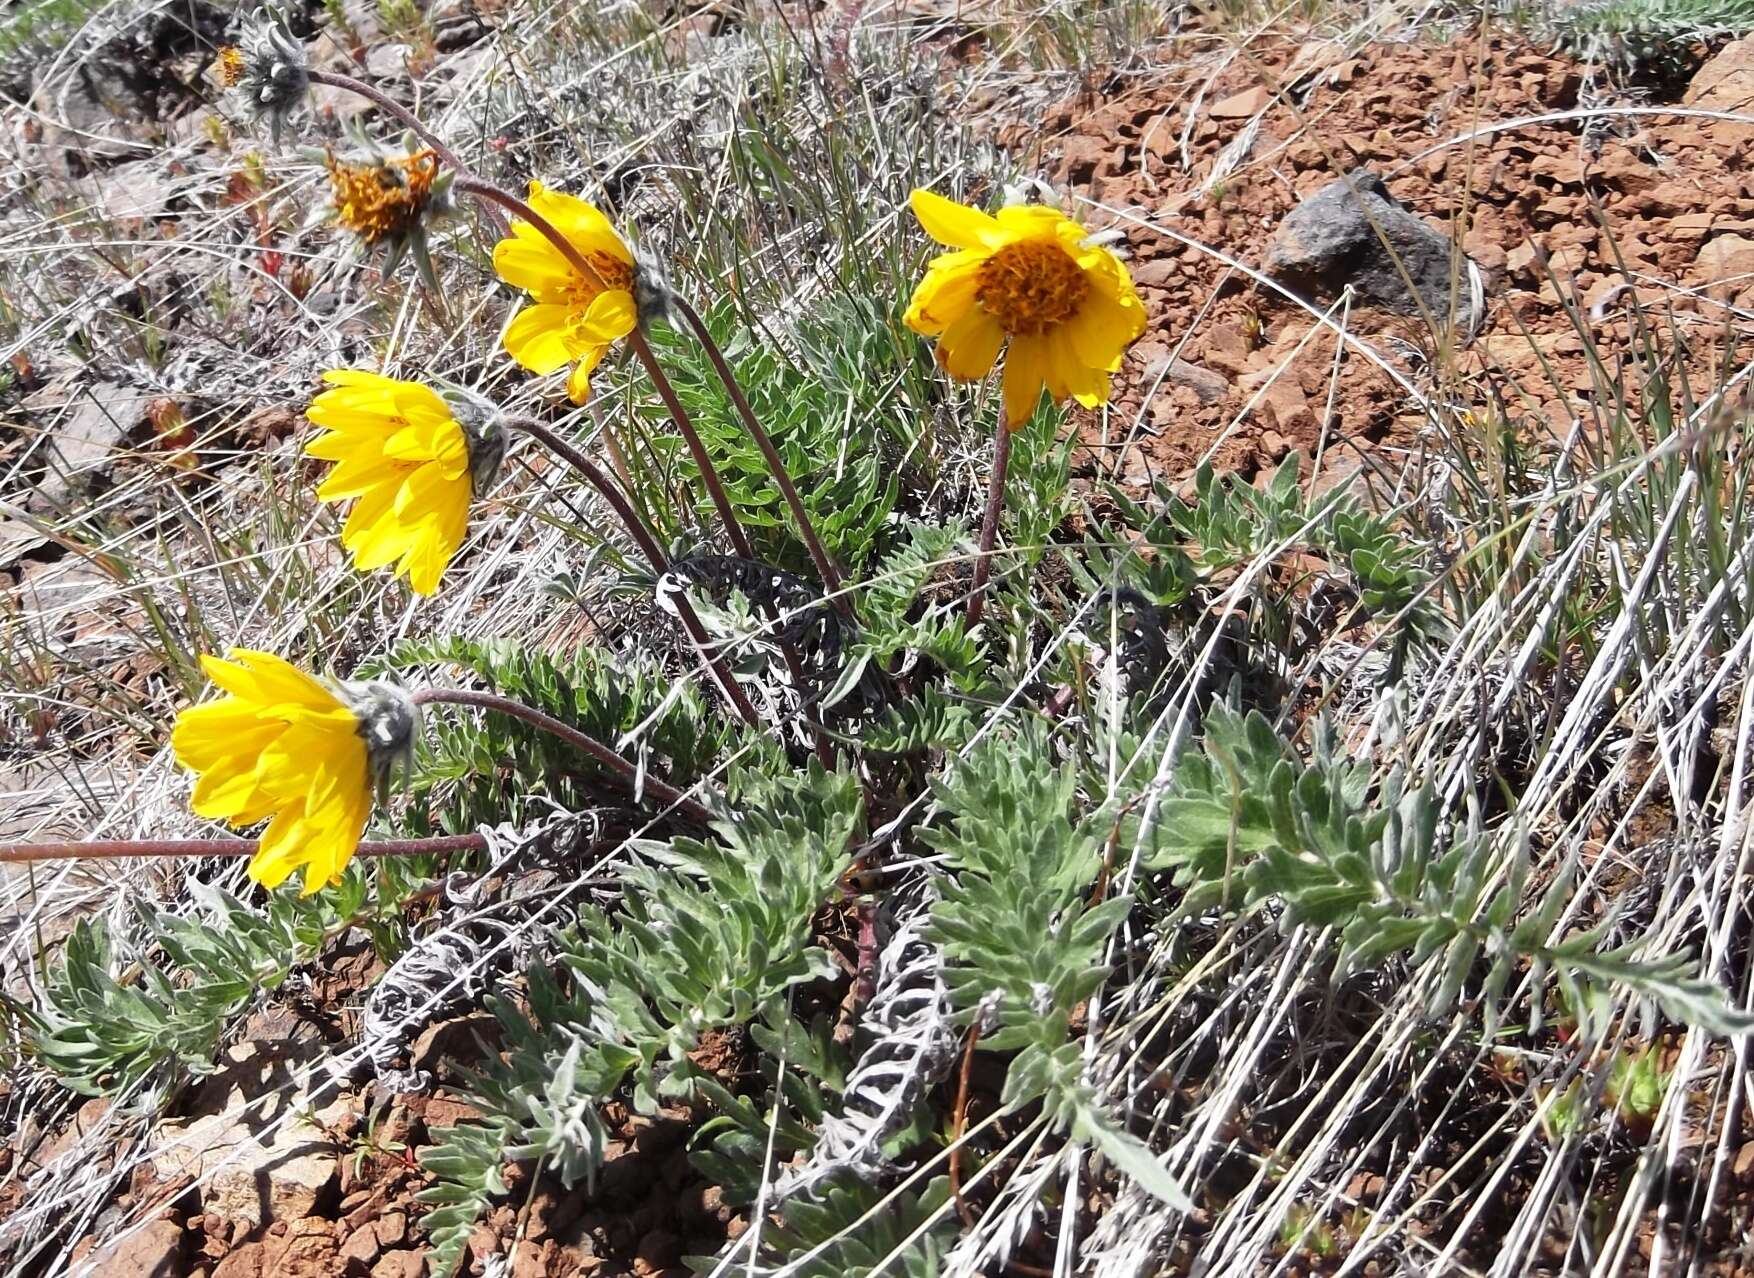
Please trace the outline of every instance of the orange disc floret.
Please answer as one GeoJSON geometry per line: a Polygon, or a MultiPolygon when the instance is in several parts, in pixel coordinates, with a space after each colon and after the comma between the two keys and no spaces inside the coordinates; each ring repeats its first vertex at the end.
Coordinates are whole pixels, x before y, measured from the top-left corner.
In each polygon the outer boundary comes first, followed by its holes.
{"type": "Polygon", "coordinates": [[[327,162],[336,221],[371,245],[408,230],[419,218],[429,200],[438,171],[438,160],[432,149],[426,149],[373,164],[350,164],[332,158],[327,162]]]}

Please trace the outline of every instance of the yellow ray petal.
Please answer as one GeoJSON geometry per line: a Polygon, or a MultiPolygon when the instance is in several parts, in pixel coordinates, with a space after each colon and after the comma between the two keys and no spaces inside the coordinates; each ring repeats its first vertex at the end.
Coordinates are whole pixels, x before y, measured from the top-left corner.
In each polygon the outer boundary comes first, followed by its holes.
{"type": "Polygon", "coordinates": [[[939,195],[925,188],[917,188],[910,194],[910,205],[925,232],[940,243],[953,248],[967,249],[995,247],[1005,239],[1003,229],[993,217],[981,211],[939,195]]]}
{"type": "Polygon", "coordinates": [[[937,348],[937,361],[951,376],[964,380],[978,380],[989,373],[997,357],[1005,335],[998,321],[977,307],[970,307],[944,331],[937,348]]]}
{"type": "Polygon", "coordinates": [[[1133,299],[1131,305],[1093,292],[1086,296],[1077,313],[1063,326],[1081,361],[1088,366],[1110,372],[1118,369],[1126,349],[1145,329],[1144,309],[1133,299]]]}
{"type": "Polygon", "coordinates": [[[564,237],[584,254],[601,251],[630,266],[633,262],[632,254],[607,217],[593,205],[577,196],[538,188],[533,184],[529,202],[533,210],[552,224],[564,237]]]}
{"type": "Polygon", "coordinates": [[[503,340],[506,351],[521,366],[538,375],[547,375],[570,363],[576,352],[568,338],[568,321],[573,308],[559,304],[538,303],[524,307],[508,326],[503,340]]]}
{"type": "Polygon", "coordinates": [[[538,302],[556,303],[564,300],[577,281],[576,271],[556,246],[532,227],[520,223],[513,226],[513,235],[496,243],[493,257],[495,271],[507,284],[530,293],[538,302]]]}
{"type": "Polygon", "coordinates": [[[1003,400],[1008,428],[1014,431],[1022,428],[1031,417],[1039,400],[1046,376],[1046,359],[1041,338],[1032,334],[1014,337],[1006,354],[1003,376],[1003,400]]]}
{"type": "Polygon", "coordinates": [[[981,254],[951,254],[939,259],[916,288],[904,317],[904,323],[913,330],[927,336],[937,336],[975,305],[980,283],[980,266],[985,259],[981,254]]]}
{"type": "Polygon", "coordinates": [[[623,289],[611,289],[595,296],[582,317],[575,321],[573,328],[574,339],[592,344],[606,345],[627,336],[638,324],[638,311],[632,294],[623,289]]]}

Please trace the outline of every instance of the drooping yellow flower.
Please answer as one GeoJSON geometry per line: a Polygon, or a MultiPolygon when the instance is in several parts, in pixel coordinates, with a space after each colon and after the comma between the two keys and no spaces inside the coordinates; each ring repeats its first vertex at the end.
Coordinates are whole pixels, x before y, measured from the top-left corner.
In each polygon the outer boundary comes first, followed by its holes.
{"type": "Polygon", "coordinates": [[[361,370],[333,370],[323,375],[330,388],[315,397],[306,414],[323,431],[305,447],[309,456],[338,463],[316,492],[320,500],[334,502],[357,499],[343,527],[342,540],[361,572],[394,563],[416,593],[430,596],[465,536],[473,490],[470,437],[450,406],[430,387],[361,370]]]}
{"type": "Polygon", "coordinates": [[[1108,400],[1111,374],[1119,368],[1125,349],[1144,332],[1145,314],[1124,264],[1107,248],[1089,243],[1087,230],[1057,210],[1037,205],[1011,206],[991,215],[917,188],[910,203],[926,233],[953,251],[934,257],[903,318],[912,330],[937,339],[937,363],[958,380],[978,380],[989,373],[1004,346],[1003,399],[1008,426],[1017,430],[1031,417],[1044,386],[1057,403],[1071,397],[1090,408],[1108,400]]]}
{"type": "Polygon", "coordinates": [[[305,896],[338,879],[356,849],[371,807],[372,768],[361,718],[340,697],[313,678],[271,653],[233,648],[227,661],[203,655],[202,667],[227,696],[181,711],[171,738],[177,761],[198,775],[191,804],[197,814],[243,827],[269,820],[247,871],[251,878],[272,889],[302,865],[305,896]]]}
{"type": "Polygon", "coordinates": [[[495,245],[494,268],[503,281],[530,294],[531,300],[512,320],[503,339],[507,351],[519,365],[542,376],[574,363],[567,381],[568,395],[578,404],[589,397],[589,378],[610,344],[628,335],[638,323],[634,256],[603,213],[581,198],[547,190],[538,182],[530,183],[530,207],[551,224],[583,257],[592,270],[582,274],[547,237],[525,221],[514,221],[509,236],[495,245]]]}

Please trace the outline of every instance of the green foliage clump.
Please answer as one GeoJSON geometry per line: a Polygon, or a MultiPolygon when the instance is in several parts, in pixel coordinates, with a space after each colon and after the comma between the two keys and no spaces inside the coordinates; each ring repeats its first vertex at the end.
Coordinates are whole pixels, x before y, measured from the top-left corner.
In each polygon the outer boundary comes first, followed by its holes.
{"type": "MultiPolygon", "coordinates": [[[[858,569],[878,547],[899,496],[901,443],[882,428],[885,416],[877,389],[896,352],[884,318],[868,307],[845,304],[818,312],[794,334],[795,356],[732,325],[728,307],[706,316],[752,408],[773,441],[827,552],[842,568],[858,569]]],[[[677,393],[707,445],[732,503],[759,559],[796,571],[814,571],[762,454],[750,438],[735,405],[699,345],[681,333],[657,340],[677,393]]],[[[699,488],[698,468],[680,440],[667,432],[652,441],[656,451],[699,488]]],[[[673,517],[665,522],[672,534],[681,527],[673,517]]]]}
{"type": "Polygon", "coordinates": [[[1086,1073],[1081,1045],[1069,1035],[1074,1013],[1101,988],[1110,971],[1104,958],[1110,939],[1133,904],[1124,894],[1092,902],[1113,815],[1079,802],[1076,768],[1056,762],[1044,732],[1026,727],[1015,737],[994,737],[980,743],[932,788],[948,819],[943,827],[926,831],[926,838],[946,858],[947,870],[926,933],[949,960],[947,981],[957,1021],[974,1029],[982,1049],[1016,1053],[1007,1067],[1001,1102],[1009,1110],[1040,1101],[1055,1127],[1094,1144],[1167,1202],[1187,1204],[1186,1196],[1142,1145],[1101,1112],[1086,1073]]]}
{"type": "Polygon", "coordinates": [[[1713,41],[1754,31],[1754,4],[1748,0],[1599,0],[1560,8],[1554,20],[1559,47],[1582,59],[1603,64],[1623,76],[1673,83],[1682,80],[1699,64],[1702,49],[1713,41]]]}
{"type": "Polygon", "coordinates": [[[198,911],[184,916],[144,903],[136,903],[143,943],[123,946],[101,919],[82,919],[73,927],[58,962],[44,973],[42,1004],[35,1010],[11,1005],[26,1027],[24,1049],[73,1091],[92,1096],[124,1096],[142,1088],[161,1091],[186,1074],[210,1073],[221,1036],[230,1018],[266,991],[277,989],[297,965],[315,960],[327,939],[355,922],[369,924],[382,945],[394,942],[394,928],[370,907],[373,868],[357,860],[347,868],[340,884],[319,896],[301,897],[293,886],[271,894],[260,912],[225,891],[198,882],[190,885],[198,911]]]}
{"type": "Polygon", "coordinates": [[[468,1090],[484,1119],[439,1132],[421,1162],[438,1179],[422,1196],[439,1208],[426,1219],[438,1274],[454,1269],[480,1211],[504,1188],[498,1167],[505,1158],[538,1158],[568,1185],[594,1177],[603,1155],[602,1103],[621,1096],[645,1114],[657,1111],[663,1097],[688,1097],[699,1075],[688,1057],[708,1031],[782,1018],[790,990],[833,973],[824,951],[809,942],[811,919],[836,888],[863,807],[853,779],[812,766],[795,776],[775,780],[748,772],[734,791],[740,816],[717,826],[715,841],[685,838],[642,846],[652,862],[626,872],[621,906],[612,914],[591,906],[554,937],[555,962],[529,972],[528,1011],[499,996],[488,1001],[505,1032],[506,1052],[474,1076],[468,1090]]]}
{"type": "MultiPolygon", "coordinates": [[[[1416,964],[1442,952],[1444,973],[1426,1008],[1432,1017],[1446,1013],[1483,960],[1487,965],[1478,989],[1489,1019],[1519,962],[1550,972],[1562,996],[1595,1033],[1607,1023],[1614,984],[1653,999],[1676,1018],[1729,1034],[1754,1025],[1754,1018],[1728,1008],[1714,985],[1688,976],[1685,954],[1643,961],[1636,943],[1600,952],[1604,928],[1587,930],[1559,941],[1549,939],[1570,896],[1570,882],[1563,876],[1549,888],[1538,909],[1523,912],[1527,864],[1521,839],[1509,856],[1483,830],[1446,828],[1436,795],[1428,786],[1407,789],[1396,775],[1374,792],[1365,763],[1346,758],[1328,733],[1319,731],[1312,761],[1298,760],[1259,713],[1242,716],[1219,708],[1208,717],[1201,747],[1179,761],[1171,787],[1145,833],[1148,867],[1171,872],[1195,909],[1220,901],[1278,908],[1283,926],[1331,927],[1338,940],[1336,968],[1340,975],[1404,953],[1416,964]]],[[[1536,998],[1531,1016],[1539,1024],[1542,1003],[1536,998]]]]}
{"type": "MultiPolygon", "coordinates": [[[[1234,476],[1217,476],[1209,464],[1196,471],[1191,501],[1159,484],[1151,510],[1116,488],[1104,493],[1113,515],[1094,522],[1076,556],[1069,557],[1072,574],[1088,589],[1127,587],[1157,605],[1180,605],[1195,598],[1200,583],[1265,561],[1270,556],[1301,550],[1323,556],[1345,573],[1358,598],[1358,616],[1390,627],[1389,638],[1397,661],[1441,638],[1448,631],[1419,542],[1406,536],[1393,518],[1360,508],[1358,501],[1338,488],[1319,498],[1309,497],[1301,483],[1303,459],[1294,452],[1278,467],[1271,482],[1260,489],[1234,476]]],[[[1288,646],[1293,629],[1282,593],[1268,588],[1257,573],[1252,595],[1259,607],[1262,637],[1276,647],[1288,646]]]]}
{"type": "Polygon", "coordinates": [[[879,1187],[849,1178],[833,1185],[816,1202],[798,1201],[788,1203],[784,1221],[766,1232],[762,1241],[788,1263],[788,1271],[808,1278],[863,1278],[878,1274],[894,1274],[909,1278],[934,1278],[942,1269],[942,1258],[956,1235],[955,1221],[944,1211],[950,1196],[948,1177],[938,1177],[917,1190],[907,1189],[888,1194],[879,1187]]]}

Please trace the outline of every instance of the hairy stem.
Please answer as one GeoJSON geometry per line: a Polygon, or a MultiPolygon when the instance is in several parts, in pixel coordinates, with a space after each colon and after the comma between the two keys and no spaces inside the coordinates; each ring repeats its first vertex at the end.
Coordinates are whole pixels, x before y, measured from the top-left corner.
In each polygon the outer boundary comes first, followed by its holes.
{"type": "MultiPolygon", "coordinates": [[[[511,427],[532,437],[578,472],[612,507],[656,575],[663,572],[670,566],[667,555],[630,501],[605,472],[583,453],[542,423],[525,417],[510,421],[511,427]]],[[[743,691],[724,667],[695,611],[685,595],[678,594],[675,600],[677,615],[723,692],[747,724],[761,728],[759,716],[743,691]]]]}
{"type": "Polygon", "coordinates": [[[655,572],[662,572],[668,565],[668,557],[631,502],[608,474],[585,454],[545,424],[530,418],[514,418],[506,422],[510,427],[536,440],[580,474],[610,505],[655,572]]]}
{"type": "Polygon", "coordinates": [[[747,431],[761,452],[773,479],[789,509],[832,605],[845,616],[851,614],[843,592],[842,575],[821,542],[789,474],[773,442],[758,420],[716,341],[696,308],[684,298],[677,296],[674,301],[705,351],[719,378],[725,387],[747,431]]]}
{"type": "Polygon", "coordinates": [[[494,693],[464,690],[423,689],[412,697],[417,705],[452,704],[501,713],[532,725],[580,749],[616,773],[638,793],[642,789],[663,803],[702,823],[710,822],[712,814],[703,804],[676,788],[648,774],[643,776],[636,766],[607,745],[542,711],[494,693]]]}
{"type": "Polygon", "coordinates": [[[986,504],[979,534],[979,540],[966,616],[967,624],[971,629],[980,620],[984,605],[984,596],[990,573],[991,556],[996,540],[999,517],[1003,504],[1011,444],[1011,435],[1003,405],[998,412],[994,454],[986,504]]]}
{"type": "MultiPolygon", "coordinates": [[[[140,857],[252,856],[258,849],[259,840],[246,838],[139,840],[96,840],[0,844],[0,864],[75,859],[120,859],[140,857]]],[[[437,854],[484,850],[488,840],[479,833],[404,840],[363,840],[353,855],[367,857],[437,854]]]]}

